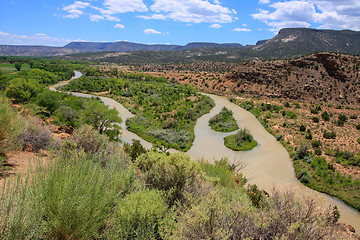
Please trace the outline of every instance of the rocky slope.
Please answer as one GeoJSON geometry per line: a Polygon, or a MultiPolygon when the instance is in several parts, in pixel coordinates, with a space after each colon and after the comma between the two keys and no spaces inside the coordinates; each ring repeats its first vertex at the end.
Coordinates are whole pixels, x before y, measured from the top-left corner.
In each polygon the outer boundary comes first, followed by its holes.
{"type": "Polygon", "coordinates": [[[331,53],[318,53],[292,60],[264,61],[254,61],[241,64],[226,76],[224,81],[215,82],[216,88],[220,88],[224,91],[231,91],[237,93],[248,93],[258,95],[280,97],[284,97],[292,99],[307,99],[342,104],[348,104],[355,105],[360,103],[360,90],[359,86],[360,62],[360,58],[355,56],[331,53]]]}

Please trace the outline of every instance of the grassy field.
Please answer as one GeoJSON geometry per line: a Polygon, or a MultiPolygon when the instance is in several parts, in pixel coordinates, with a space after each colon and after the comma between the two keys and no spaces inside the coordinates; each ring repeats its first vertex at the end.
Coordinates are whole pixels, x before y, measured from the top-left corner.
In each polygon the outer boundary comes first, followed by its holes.
{"type": "MultiPolygon", "coordinates": [[[[1,71],[2,70],[7,72],[11,72],[16,71],[14,64],[7,63],[4,63],[0,64],[1,71]]],[[[21,70],[28,70],[30,69],[30,65],[28,64],[24,64],[21,66],[21,70]]]]}

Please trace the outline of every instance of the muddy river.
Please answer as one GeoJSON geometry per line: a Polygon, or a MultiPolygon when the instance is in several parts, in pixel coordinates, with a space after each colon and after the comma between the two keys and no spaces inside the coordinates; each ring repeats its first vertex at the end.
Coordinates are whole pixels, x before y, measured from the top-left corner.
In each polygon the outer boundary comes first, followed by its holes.
{"type": "MultiPolygon", "coordinates": [[[[266,130],[256,118],[249,112],[230,102],[224,97],[208,94],[214,100],[216,105],[208,114],[202,116],[197,122],[195,128],[195,139],[192,147],[187,153],[193,160],[206,159],[210,162],[226,157],[232,162],[237,162],[245,165],[241,172],[247,177],[249,184],[257,184],[260,188],[270,192],[275,187],[279,189],[290,189],[300,194],[310,194],[320,198],[325,206],[332,205],[336,205],[340,211],[341,216],[340,221],[351,225],[355,228],[357,233],[360,233],[360,213],[339,200],[329,196],[312,190],[303,185],[296,179],[292,162],[286,149],[270,134],[266,130]],[[258,143],[257,147],[250,151],[244,152],[235,152],[225,147],[223,143],[223,138],[234,133],[220,133],[212,130],[208,125],[209,119],[218,113],[224,107],[233,111],[236,120],[240,128],[248,128],[258,143]]],[[[100,97],[103,102],[110,107],[115,107],[118,111],[123,120],[122,126],[122,135],[121,139],[125,142],[130,142],[134,139],[140,140],[143,145],[147,148],[151,148],[152,144],[144,140],[135,134],[126,130],[125,120],[134,116],[128,110],[119,103],[111,99],[104,97],[100,97]]],[[[92,97],[89,94],[71,93],[77,96],[84,97],[92,97]]],[[[55,87],[66,84],[66,81],[49,88],[53,90],[55,87]]],[[[76,72],[75,78],[80,77],[82,73],[76,72]]]]}

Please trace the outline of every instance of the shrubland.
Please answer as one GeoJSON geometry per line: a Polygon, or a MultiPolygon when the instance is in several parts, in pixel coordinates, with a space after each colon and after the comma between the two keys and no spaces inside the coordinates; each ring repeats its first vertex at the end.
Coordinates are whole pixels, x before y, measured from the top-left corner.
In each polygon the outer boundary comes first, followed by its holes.
{"type": "Polygon", "coordinates": [[[316,190],[336,197],[360,211],[360,203],[358,195],[360,190],[359,171],[359,145],[356,141],[360,134],[356,129],[357,118],[355,118],[358,109],[347,107],[347,108],[336,106],[321,104],[311,104],[295,102],[295,104],[283,99],[282,102],[274,99],[266,99],[267,103],[258,98],[253,98],[246,100],[242,100],[231,98],[230,100],[254,114],[266,129],[272,134],[283,144],[288,151],[290,155],[294,160],[293,164],[295,169],[296,176],[303,184],[316,190]],[[316,121],[312,120],[316,117],[316,121]]]}
{"type": "Polygon", "coordinates": [[[95,238],[108,239],[208,239],[281,238],[296,239],[330,237],[336,237],[335,227],[338,217],[336,209],[322,207],[315,199],[306,197],[302,200],[296,197],[293,192],[283,192],[275,191],[269,196],[251,186],[245,187],[246,180],[224,159],[212,165],[205,161],[199,162],[192,161],[184,154],[171,154],[149,151],[138,156],[134,163],[119,147],[109,148],[109,139],[90,127],[83,127],[75,131],[75,138],[66,140],[46,164],[39,162],[36,171],[8,182],[1,190],[0,210],[1,214],[0,235],[2,239],[24,239],[31,238],[54,239],[91,239],[95,238]],[[108,156],[105,161],[99,155],[108,156]]]}
{"type": "Polygon", "coordinates": [[[108,79],[100,76],[86,76],[72,81],[67,85],[62,88],[63,90],[92,92],[103,93],[121,103],[136,115],[126,122],[127,128],[146,140],[155,144],[162,145],[167,148],[171,147],[179,150],[186,151],[190,148],[194,138],[194,126],[197,119],[204,114],[210,111],[214,104],[210,98],[201,94],[194,88],[189,85],[183,85],[168,83],[166,78],[139,73],[129,73],[115,70],[105,74],[110,74],[118,78],[112,78],[108,79]]]}
{"type": "Polygon", "coordinates": [[[227,109],[226,107],[223,107],[221,111],[216,115],[209,120],[209,125],[213,130],[221,132],[230,132],[234,131],[238,129],[238,126],[235,119],[234,119],[232,111],[227,109]]]}

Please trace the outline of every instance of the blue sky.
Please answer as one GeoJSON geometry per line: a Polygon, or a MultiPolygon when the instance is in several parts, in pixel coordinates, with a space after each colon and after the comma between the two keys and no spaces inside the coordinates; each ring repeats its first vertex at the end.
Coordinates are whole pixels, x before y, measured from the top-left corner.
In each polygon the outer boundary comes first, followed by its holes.
{"type": "Polygon", "coordinates": [[[183,45],[190,42],[200,41],[226,43],[254,44],[259,40],[272,38],[283,27],[306,27],[328,29],[343,29],[360,30],[360,0],[213,0],[71,0],[58,1],[50,0],[1,0],[0,7],[0,45],[6,44],[17,45],[21,44],[30,45],[62,46],[71,41],[93,41],[112,42],[120,40],[150,44],[156,43],[163,44],[176,44],[183,45]]]}

